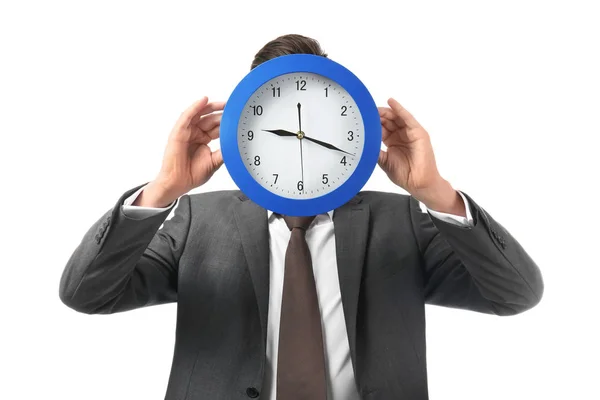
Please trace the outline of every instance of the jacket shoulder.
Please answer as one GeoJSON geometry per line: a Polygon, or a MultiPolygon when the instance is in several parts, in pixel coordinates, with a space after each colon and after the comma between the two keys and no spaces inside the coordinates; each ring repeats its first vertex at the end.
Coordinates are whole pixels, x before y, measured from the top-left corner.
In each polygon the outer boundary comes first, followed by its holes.
{"type": "Polygon", "coordinates": [[[379,210],[384,210],[389,208],[408,207],[409,202],[412,201],[414,205],[418,205],[418,201],[408,194],[377,191],[361,191],[357,196],[363,202],[368,204],[372,210],[376,211],[379,210]]]}
{"type": "Polygon", "coordinates": [[[227,209],[234,204],[240,202],[243,197],[241,190],[221,190],[219,191],[215,191],[198,193],[188,194],[190,202],[192,208],[202,208],[214,210],[223,209],[223,210],[227,209]]]}

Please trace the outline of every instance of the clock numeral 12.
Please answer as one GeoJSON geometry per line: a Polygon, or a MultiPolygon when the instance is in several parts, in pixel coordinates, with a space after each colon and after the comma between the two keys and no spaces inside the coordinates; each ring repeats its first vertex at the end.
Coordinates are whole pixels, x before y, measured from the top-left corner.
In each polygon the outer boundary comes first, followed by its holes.
{"type": "Polygon", "coordinates": [[[258,105],[259,106],[250,106],[253,110],[253,115],[258,115],[258,116],[262,115],[263,111],[263,110],[262,106],[258,105]]]}
{"type": "Polygon", "coordinates": [[[297,90],[304,91],[306,91],[306,81],[304,80],[300,80],[295,82],[297,87],[297,90]]]}

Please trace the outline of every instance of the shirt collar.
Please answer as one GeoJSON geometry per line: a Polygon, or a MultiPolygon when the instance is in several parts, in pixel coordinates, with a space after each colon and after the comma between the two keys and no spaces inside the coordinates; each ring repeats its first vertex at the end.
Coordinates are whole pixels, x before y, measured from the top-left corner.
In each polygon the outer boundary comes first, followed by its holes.
{"type": "MultiPolygon", "coordinates": [[[[333,217],[334,210],[332,210],[326,213],[320,214],[321,215],[327,215],[329,218],[330,221],[331,219],[332,221],[333,217]]],[[[269,221],[270,221],[273,215],[273,211],[269,210],[267,210],[267,216],[269,221]]]]}

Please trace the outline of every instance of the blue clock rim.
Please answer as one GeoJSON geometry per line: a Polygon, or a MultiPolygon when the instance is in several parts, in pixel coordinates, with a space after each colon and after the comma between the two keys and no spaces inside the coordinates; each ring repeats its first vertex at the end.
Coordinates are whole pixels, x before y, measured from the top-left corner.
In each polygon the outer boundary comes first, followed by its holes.
{"type": "Polygon", "coordinates": [[[333,210],[343,205],[353,198],[367,182],[376,167],[381,145],[381,123],[377,106],[365,85],[349,70],[337,62],[321,56],[302,54],[295,54],[278,57],[261,64],[249,72],[237,85],[230,96],[223,111],[220,128],[221,149],[225,165],[234,182],[247,197],[264,208],[280,214],[294,216],[316,215],[333,210]],[[286,198],[270,191],[259,184],[250,174],[245,165],[239,150],[237,137],[240,120],[248,99],[266,82],[281,75],[290,73],[315,73],[330,79],[345,89],[355,102],[363,119],[364,127],[364,144],[362,156],[350,177],[334,191],[311,199],[296,199],[286,198]]]}

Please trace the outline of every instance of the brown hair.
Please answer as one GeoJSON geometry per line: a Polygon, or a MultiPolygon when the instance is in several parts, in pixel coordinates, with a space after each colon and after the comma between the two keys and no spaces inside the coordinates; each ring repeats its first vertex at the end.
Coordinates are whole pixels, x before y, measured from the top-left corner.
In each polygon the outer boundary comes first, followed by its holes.
{"type": "Polygon", "coordinates": [[[251,65],[251,69],[252,69],[264,62],[280,56],[292,54],[311,54],[326,57],[328,56],[322,49],[318,41],[311,38],[296,34],[290,34],[281,36],[269,42],[260,49],[256,55],[251,65]]]}

